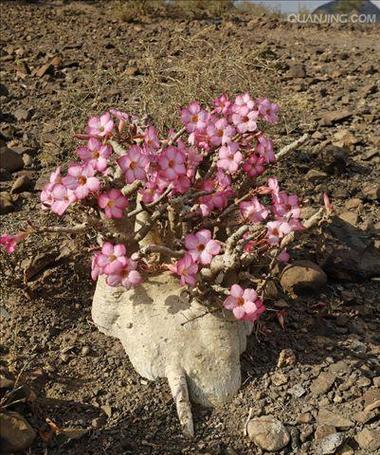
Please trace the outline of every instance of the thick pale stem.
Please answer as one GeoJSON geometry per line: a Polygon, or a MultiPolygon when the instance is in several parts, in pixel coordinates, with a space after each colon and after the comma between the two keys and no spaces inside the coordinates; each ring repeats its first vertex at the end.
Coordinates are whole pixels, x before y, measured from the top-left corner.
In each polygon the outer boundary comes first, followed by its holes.
{"type": "Polygon", "coordinates": [[[301,145],[306,142],[309,138],[309,134],[305,132],[305,134],[295,141],[288,145],[282,148],[276,155],[276,159],[282,158],[295,149],[300,145],[301,145]]]}
{"type": "MultiPolygon", "coordinates": [[[[325,210],[324,208],[320,208],[316,213],[309,218],[303,222],[305,229],[309,229],[314,226],[318,224],[323,218],[324,213],[325,215],[325,210]]],[[[297,234],[293,231],[292,231],[283,238],[280,244],[280,249],[281,249],[285,247],[289,244],[295,239],[295,234],[297,234]]]]}
{"type": "Polygon", "coordinates": [[[185,372],[181,367],[177,366],[168,368],[167,373],[167,377],[173,398],[175,402],[178,416],[182,429],[184,435],[190,438],[194,438],[194,431],[193,420],[185,372]]]}

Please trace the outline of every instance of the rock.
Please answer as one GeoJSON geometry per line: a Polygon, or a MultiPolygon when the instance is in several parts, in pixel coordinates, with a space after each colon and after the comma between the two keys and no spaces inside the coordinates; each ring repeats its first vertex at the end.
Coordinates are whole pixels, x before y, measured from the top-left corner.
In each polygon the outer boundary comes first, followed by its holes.
{"type": "Polygon", "coordinates": [[[306,412],[297,416],[297,420],[296,418],[297,423],[302,424],[307,424],[312,422],[313,418],[310,412],[306,412]]]}
{"type": "Polygon", "coordinates": [[[335,216],[325,228],[325,234],[330,238],[324,244],[320,252],[320,259],[319,264],[327,274],[334,279],[346,281],[358,281],[380,276],[380,251],[373,244],[372,240],[367,234],[351,225],[340,218],[335,216]]]}
{"type": "Polygon", "coordinates": [[[112,415],[112,409],[110,405],[105,405],[101,406],[101,408],[107,416],[109,419],[112,415]]]}
{"type": "Polygon", "coordinates": [[[49,178],[51,174],[50,171],[49,173],[45,173],[41,175],[37,179],[35,183],[35,190],[38,191],[42,191],[45,185],[47,185],[49,182],[49,178]]]}
{"type": "Polygon", "coordinates": [[[375,156],[377,161],[378,159],[378,158],[380,155],[380,154],[379,150],[375,150],[371,149],[373,150],[368,150],[360,155],[362,160],[367,161],[375,161],[375,156]]]}
{"type": "Polygon", "coordinates": [[[380,400],[380,388],[374,387],[365,392],[362,397],[362,398],[364,401],[365,407],[367,407],[380,400]]]}
{"type": "Polygon", "coordinates": [[[361,66],[360,71],[361,71],[366,75],[372,75],[377,73],[375,72],[379,71],[377,69],[372,63],[366,62],[361,66]]]}
{"type": "Polygon", "coordinates": [[[363,204],[360,198],[353,198],[348,200],[345,203],[345,208],[348,210],[356,209],[360,210],[362,208],[363,204]]]}
{"type": "Polygon", "coordinates": [[[354,226],[357,226],[359,218],[358,213],[349,211],[345,211],[339,214],[340,218],[346,222],[354,226]]]}
{"type": "Polygon", "coordinates": [[[297,451],[297,449],[299,449],[301,445],[300,437],[300,433],[299,429],[294,427],[290,427],[289,430],[291,441],[291,447],[293,451],[297,451]]]}
{"type": "Polygon", "coordinates": [[[23,162],[25,167],[30,167],[33,163],[33,158],[27,153],[26,153],[22,155],[23,162]]]}
{"type": "Polygon", "coordinates": [[[95,418],[91,421],[91,425],[94,429],[98,429],[102,427],[105,424],[105,420],[104,416],[95,418]]]}
{"type": "Polygon", "coordinates": [[[316,264],[310,261],[295,261],[295,262],[287,266],[283,271],[280,278],[281,285],[284,290],[294,295],[299,295],[312,292],[317,292],[327,284],[327,277],[324,271],[316,264]]]}
{"type": "Polygon", "coordinates": [[[87,356],[90,352],[90,347],[88,346],[83,346],[81,350],[81,354],[84,356],[87,356]]]}
{"type": "Polygon", "coordinates": [[[0,414],[0,419],[2,450],[10,452],[19,452],[24,451],[30,447],[36,436],[34,429],[30,425],[21,415],[15,412],[4,412],[0,414]]]}
{"type": "Polygon", "coordinates": [[[334,174],[339,175],[346,171],[347,167],[347,163],[348,157],[347,151],[343,148],[332,145],[330,145],[323,148],[319,153],[317,162],[319,167],[325,172],[330,175],[334,174]]]}
{"type": "Polygon", "coordinates": [[[277,363],[277,368],[281,368],[285,366],[291,366],[295,365],[296,361],[296,356],[294,352],[290,349],[284,349],[280,352],[277,363]]]}
{"type": "Polygon", "coordinates": [[[288,391],[287,392],[292,395],[296,398],[299,398],[303,396],[306,392],[305,388],[300,384],[295,384],[292,388],[288,389],[288,391]]]}
{"type": "Polygon", "coordinates": [[[31,182],[30,178],[26,175],[21,175],[23,176],[18,177],[14,182],[11,189],[11,193],[20,193],[27,190],[31,188],[31,182]]]}
{"type": "Polygon", "coordinates": [[[17,121],[22,122],[20,121],[25,121],[29,120],[31,113],[32,112],[20,108],[13,112],[13,114],[17,121]]]}
{"type": "Polygon", "coordinates": [[[322,372],[313,382],[310,387],[311,392],[314,396],[318,396],[326,393],[330,390],[334,383],[336,379],[336,376],[328,372],[322,372]]]}
{"type": "Polygon", "coordinates": [[[33,75],[39,78],[43,77],[45,74],[49,72],[50,73],[54,67],[52,66],[50,62],[39,67],[39,68],[34,71],[33,75]]]}
{"type": "Polygon", "coordinates": [[[334,426],[330,425],[323,425],[318,424],[315,433],[315,439],[318,441],[322,440],[326,437],[336,432],[336,428],[334,426]]]}
{"type": "Polygon", "coordinates": [[[327,175],[325,172],[315,169],[310,169],[305,176],[306,179],[312,181],[312,182],[315,181],[321,180],[327,177],[327,175]]]}
{"type": "Polygon", "coordinates": [[[14,379],[7,370],[6,368],[2,367],[1,366],[0,373],[0,389],[3,389],[12,388],[14,384],[14,379]]]}
{"type": "Polygon", "coordinates": [[[340,415],[334,413],[325,408],[320,409],[318,414],[317,419],[318,424],[322,425],[333,426],[334,428],[338,428],[344,430],[348,429],[355,425],[351,420],[340,415]]]}
{"type": "Polygon", "coordinates": [[[344,120],[351,117],[353,114],[353,112],[346,110],[339,110],[335,111],[324,112],[321,116],[320,126],[331,126],[334,124],[344,120]]]}
{"type": "Polygon", "coordinates": [[[305,66],[304,64],[294,63],[289,65],[288,73],[287,75],[291,78],[304,78],[307,76],[305,66]]]}
{"type": "Polygon", "coordinates": [[[79,439],[88,433],[88,429],[74,428],[65,428],[60,431],[60,436],[61,436],[68,440],[75,440],[79,439]]]}
{"type": "Polygon", "coordinates": [[[0,167],[7,170],[7,171],[12,172],[17,171],[23,168],[24,164],[21,156],[19,155],[14,151],[5,146],[4,146],[0,148],[0,167]]]}
{"type": "Polygon", "coordinates": [[[347,374],[351,371],[351,367],[346,361],[342,360],[341,360],[331,364],[329,367],[329,372],[334,375],[340,375],[347,374]]]}
{"type": "Polygon", "coordinates": [[[380,448],[380,428],[375,429],[371,430],[365,428],[355,436],[355,438],[361,449],[367,451],[375,451],[380,448]]]}
{"type": "Polygon", "coordinates": [[[345,443],[342,447],[341,446],[337,452],[337,455],[354,455],[354,451],[351,446],[347,443],[345,443]]]}
{"type": "Polygon", "coordinates": [[[303,428],[301,432],[300,437],[301,442],[305,442],[314,432],[313,426],[311,425],[306,425],[305,428],[303,428]]]}
{"type": "Polygon", "coordinates": [[[9,91],[7,87],[4,84],[0,83],[0,96],[7,96],[9,95],[9,91]]]}
{"type": "Polygon", "coordinates": [[[349,130],[345,129],[341,129],[335,133],[334,136],[334,140],[333,145],[339,147],[347,147],[351,148],[351,147],[359,142],[360,142],[359,139],[354,136],[349,130]]]}
{"type": "Polygon", "coordinates": [[[287,377],[284,373],[280,372],[275,372],[271,377],[272,383],[276,386],[280,386],[285,384],[288,382],[288,378],[287,377]]]}
{"type": "Polygon", "coordinates": [[[7,192],[0,192],[0,214],[5,214],[10,212],[14,209],[12,196],[7,192]]]}
{"type": "Polygon", "coordinates": [[[364,411],[359,412],[354,415],[354,419],[358,422],[364,424],[374,419],[380,415],[380,400],[379,400],[365,407],[364,411]]]}
{"type": "Polygon", "coordinates": [[[139,68],[135,66],[129,66],[125,71],[126,75],[129,76],[135,76],[140,74],[139,68]]]}
{"type": "Polygon", "coordinates": [[[342,433],[334,433],[327,436],[320,441],[320,448],[321,452],[323,455],[334,454],[339,447],[344,443],[345,439],[345,435],[342,433]]]}
{"type": "Polygon", "coordinates": [[[363,98],[365,98],[372,94],[377,93],[378,89],[377,84],[375,83],[370,83],[368,84],[367,84],[360,89],[360,93],[363,98]]]}
{"type": "Polygon", "coordinates": [[[283,424],[272,416],[270,415],[260,417],[250,420],[247,426],[248,437],[260,448],[269,451],[278,451],[286,447],[290,440],[290,435],[283,424]]]}
{"type": "Polygon", "coordinates": [[[380,201],[380,184],[378,183],[368,183],[363,186],[362,191],[362,192],[365,197],[365,198],[369,200],[380,201]]]}

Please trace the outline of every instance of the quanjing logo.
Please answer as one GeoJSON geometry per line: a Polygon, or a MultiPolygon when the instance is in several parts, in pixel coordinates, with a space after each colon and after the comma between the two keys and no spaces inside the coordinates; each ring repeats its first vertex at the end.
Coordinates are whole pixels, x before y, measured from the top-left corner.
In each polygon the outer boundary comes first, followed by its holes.
{"type": "Polygon", "coordinates": [[[336,23],[340,24],[355,23],[363,24],[368,23],[376,23],[376,14],[314,14],[301,14],[293,13],[287,15],[287,21],[294,23],[302,23],[325,24],[329,24],[336,23]]]}

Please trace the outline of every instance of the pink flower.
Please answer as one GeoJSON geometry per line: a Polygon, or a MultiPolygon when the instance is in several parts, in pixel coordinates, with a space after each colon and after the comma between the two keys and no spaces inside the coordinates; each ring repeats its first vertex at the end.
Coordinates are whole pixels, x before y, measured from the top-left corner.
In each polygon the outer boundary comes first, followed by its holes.
{"type": "Polygon", "coordinates": [[[229,114],[231,110],[232,103],[225,94],[220,96],[214,100],[215,112],[222,114],[225,116],[229,114]]]}
{"type": "Polygon", "coordinates": [[[270,245],[279,245],[281,239],[291,232],[293,230],[291,225],[289,222],[285,221],[273,221],[267,223],[267,230],[268,228],[267,235],[268,241],[270,245]]]}
{"type": "Polygon", "coordinates": [[[222,169],[217,169],[216,176],[216,181],[219,189],[226,189],[230,188],[231,184],[231,176],[227,175],[222,169]]]}
{"type": "Polygon", "coordinates": [[[10,254],[14,252],[18,243],[22,241],[27,237],[27,233],[25,232],[20,232],[15,235],[5,234],[4,234],[0,236],[0,245],[4,247],[6,251],[6,252],[10,254]]]}
{"type": "Polygon", "coordinates": [[[263,304],[261,299],[257,295],[256,291],[252,288],[248,288],[243,290],[239,285],[235,284],[231,287],[230,294],[231,295],[226,298],[223,304],[225,308],[232,311],[236,319],[241,320],[256,321],[259,317],[265,310],[265,306],[263,304]]]}
{"type": "Polygon", "coordinates": [[[219,254],[221,247],[219,242],[211,239],[211,233],[208,229],[204,229],[194,234],[188,234],[185,238],[185,245],[188,251],[195,262],[199,261],[204,265],[210,264],[212,259],[215,255],[219,254]]]}
{"type": "Polygon", "coordinates": [[[281,252],[277,257],[278,261],[283,263],[287,263],[290,259],[290,256],[286,249],[286,248],[281,251],[281,252]]]}
{"type": "Polygon", "coordinates": [[[99,117],[91,117],[88,122],[88,125],[86,131],[88,135],[96,137],[104,137],[109,136],[113,128],[113,122],[110,114],[111,113],[107,112],[99,117]]]}
{"type": "Polygon", "coordinates": [[[189,178],[185,175],[179,175],[175,181],[173,183],[173,193],[178,194],[183,194],[189,190],[191,186],[191,182],[189,178]]]}
{"type": "Polygon", "coordinates": [[[249,201],[241,202],[239,206],[241,214],[242,214],[243,218],[248,220],[254,223],[258,223],[266,219],[271,212],[263,205],[259,201],[256,196],[249,201]]]}
{"type": "Polygon", "coordinates": [[[234,194],[232,188],[227,188],[221,191],[217,191],[209,195],[203,196],[199,198],[200,205],[200,209],[202,216],[207,216],[214,210],[219,210],[223,209],[227,206],[229,198],[234,194]]]}
{"type": "Polygon", "coordinates": [[[273,199],[274,198],[278,197],[279,193],[279,187],[278,180],[274,177],[270,177],[268,180],[268,186],[269,190],[272,195],[273,199]]]}
{"type": "Polygon", "coordinates": [[[229,172],[232,174],[238,170],[239,163],[243,160],[243,155],[238,151],[239,147],[239,143],[233,142],[229,144],[221,147],[219,151],[219,159],[217,162],[217,167],[229,172]]]}
{"type": "Polygon", "coordinates": [[[99,117],[91,117],[88,122],[88,126],[86,130],[87,134],[91,136],[98,137],[105,137],[109,135],[112,131],[114,124],[108,111],[99,117]]]}
{"type": "Polygon", "coordinates": [[[108,111],[116,118],[122,121],[127,122],[129,119],[129,114],[123,112],[113,108],[108,111]]]}
{"type": "Polygon", "coordinates": [[[49,181],[50,184],[55,184],[62,183],[62,178],[60,172],[60,166],[58,166],[56,170],[51,173],[49,181]]]}
{"type": "Polygon", "coordinates": [[[51,201],[50,205],[51,211],[61,216],[62,216],[69,206],[77,200],[75,193],[62,184],[57,184],[52,187],[51,193],[51,201]]]}
{"type": "Polygon", "coordinates": [[[107,192],[103,193],[98,196],[98,203],[100,208],[104,209],[106,218],[123,218],[123,213],[125,209],[128,205],[128,199],[124,196],[120,190],[116,189],[112,189],[107,192]]]}
{"type": "Polygon", "coordinates": [[[243,165],[243,169],[249,176],[253,178],[258,176],[262,174],[265,170],[265,164],[266,162],[264,157],[257,153],[253,153],[243,165]]]}
{"type": "Polygon", "coordinates": [[[187,130],[190,133],[196,130],[200,130],[205,129],[209,114],[205,111],[202,110],[200,105],[196,102],[191,102],[189,106],[181,110],[181,119],[187,130]]]}
{"type": "Polygon", "coordinates": [[[224,118],[222,118],[210,123],[207,127],[207,132],[210,141],[212,145],[217,146],[223,144],[223,145],[231,142],[234,135],[235,135],[236,131],[234,127],[228,124],[227,120],[224,118]]]}
{"type": "Polygon", "coordinates": [[[284,192],[280,192],[273,197],[273,209],[274,213],[277,218],[283,218],[287,219],[294,218],[300,218],[300,209],[297,195],[292,194],[290,195],[284,192]]]}
{"type": "Polygon", "coordinates": [[[170,181],[175,180],[177,176],[186,174],[185,159],[184,153],[180,150],[173,146],[168,146],[161,154],[158,161],[160,169],[160,175],[164,178],[170,181]]]}
{"type": "Polygon", "coordinates": [[[104,172],[107,168],[108,164],[108,159],[112,153],[112,147],[109,145],[104,145],[97,139],[91,136],[86,147],[79,147],[76,152],[81,159],[87,164],[91,165],[94,169],[100,172],[104,172]]]}
{"type": "Polygon", "coordinates": [[[262,99],[258,99],[257,101],[259,114],[263,119],[272,124],[277,123],[278,119],[278,115],[279,107],[278,105],[269,101],[267,97],[262,99]]]}
{"type": "Polygon", "coordinates": [[[324,206],[327,213],[328,214],[329,214],[333,213],[334,209],[334,208],[331,202],[330,201],[328,194],[325,192],[324,191],[323,196],[324,206]]]}
{"type": "Polygon", "coordinates": [[[127,259],[125,266],[121,270],[114,273],[108,275],[106,279],[107,284],[113,287],[121,285],[128,289],[136,286],[142,283],[142,278],[140,274],[136,269],[137,267],[137,263],[131,259],[127,259]]]}
{"type": "Polygon", "coordinates": [[[80,200],[85,198],[92,192],[97,192],[100,188],[100,181],[94,176],[95,172],[94,168],[90,165],[87,164],[81,165],[76,164],[69,167],[68,171],[68,175],[62,179],[63,184],[69,189],[73,191],[76,197],[80,200]]]}
{"type": "Polygon", "coordinates": [[[209,150],[210,146],[209,141],[209,137],[205,128],[202,130],[196,130],[190,134],[189,135],[188,140],[189,144],[195,146],[200,149],[209,150]]]}
{"type": "Polygon", "coordinates": [[[190,254],[186,254],[174,264],[168,266],[169,270],[173,273],[178,275],[180,278],[180,282],[183,287],[187,284],[191,286],[194,286],[196,282],[196,274],[198,271],[198,267],[190,254]]]}
{"type": "Polygon", "coordinates": [[[146,178],[146,169],[149,163],[147,156],[143,154],[141,149],[138,145],[134,145],[129,148],[128,152],[124,155],[117,161],[124,173],[126,183],[131,183],[137,180],[144,181],[146,178]]]}
{"type": "Polygon", "coordinates": [[[261,133],[258,137],[258,143],[255,150],[259,154],[265,159],[266,163],[271,163],[276,161],[276,157],[273,150],[273,145],[272,141],[262,134],[261,133]]]}
{"type": "Polygon", "coordinates": [[[101,253],[97,258],[96,264],[106,275],[116,274],[120,273],[123,268],[128,264],[128,260],[126,256],[126,247],[122,244],[118,244],[114,245],[109,242],[105,242],[102,247],[101,253]]]}
{"type": "Polygon", "coordinates": [[[248,111],[247,107],[245,109],[241,108],[237,113],[232,114],[232,121],[236,127],[239,133],[253,132],[257,130],[257,125],[256,120],[258,115],[256,111],[248,111]]]}
{"type": "Polygon", "coordinates": [[[236,112],[246,112],[246,110],[250,110],[248,111],[254,110],[255,106],[255,102],[252,99],[249,93],[247,93],[240,95],[236,96],[234,103],[232,107],[233,111],[236,112]]]}
{"type": "Polygon", "coordinates": [[[126,256],[126,250],[124,245],[120,244],[113,245],[109,242],[104,242],[101,252],[96,252],[92,259],[92,270],[91,275],[93,280],[95,280],[101,275],[106,274],[106,283],[110,286],[123,286],[129,289],[132,287],[136,286],[142,282],[142,278],[140,274],[137,270],[137,262],[126,256]]]}
{"type": "Polygon", "coordinates": [[[230,185],[231,181],[230,177],[225,175],[221,170],[218,170],[216,179],[211,179],[203,181],[201,187],[202,190],[207,192],[214,191],[214,192],[208,195],[202,196],[199,199],[199,205],[202,216],[208,216],[213,210],[218,209],[222,209],[226,207],[228,203],[229,198],[233,195],[233,190],[230,185]]]}
{"type": "Polygon", "coordinates": [[[196,149],[192,148],[188,148],[187,150],[186,148],[187,154],[187,175],[190,179],[194,176],[197,169],[199,165],[203,160],[203,156],[199,153],[198,153],[196,149]]]}
{"type": "Polygon", "coordinates": [[[114,109],[110,109],[110,111],[109,111],[113,116],[119,120],[118,131],[120,132],[124,129],[125,125],[129,120],[129,116],[128,114],[118,110],[114,109]]]}
{"type": "Polygon", "coordinates": [[[60,167],[58,167],[55,171],[51,173],[49,180],[49,183],[48,183],[44,186],[40,195],[40,199],[42,204],[42,209],[47,211],[54,201],[53,195],[52,194],[52,190],[55,184],[60,184],[62,181],[62,177],[60,174],[60,167]]]}
{"type": "Polygon", "coordinates": [[[98,252],[93,255],[91,265],[91,277],[95,282],[99,276],[103,274],[103,267],[101,267],[98,263],[99,258],[102,256],[102,253],[98,252]]]}
{"type": "Polygon", "coordinates": [[[142,199],[143,203],[148,204],[153,202],[159,198],[163,192],[164,190],[158,185],[157,181],[149,181],[141,192],[142,194],[142,199]]]}
{"type": "Polygon", "coordinates": [[[146,149],[150,154],[152,151],[156,151],[160,146],[160,142],[158,138],[157,132],[154,126],[149,126],[146,130],[144,134],[144,141],[146,149]]]}
{"type": "Polygon", "coordinates": [[[256,120],[258,116],[258,112],[255,109],[255,102],[253,101],[248,93],[237,96],[234,103],[232,107],[232,113],[231,119],[239,133],[254,132],[257,128],[256,120]]]}

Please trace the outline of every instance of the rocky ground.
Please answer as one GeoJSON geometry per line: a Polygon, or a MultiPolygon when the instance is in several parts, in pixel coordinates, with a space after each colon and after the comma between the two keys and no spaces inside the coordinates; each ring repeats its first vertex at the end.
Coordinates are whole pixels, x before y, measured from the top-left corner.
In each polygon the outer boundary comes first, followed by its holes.
{"type": "Polygon", "coordinates": [[[304,26],[286,23],[275,17],[231,14],[221,19],[164,18],[144,16],[127,19],[115,2],[2,2],[1,7],[1,112],[0,116],[2,232],[14,232],[26,223],[58,222],[39,210],[38,193],[47,175],[61,161],[67,162],[74,152],[73,132],[83,129],[86,116],[110,107],[149,114],[161,128],[174,123],[178,107],[193,98],[206,100],[225,91],[236,92],[248,90],[255,95],[268,95],[282,106],[281,122],[271,133],[279,148],[308,133],[310,139],[277,165],[280,184],[302,196],[305,217],[319,207],[323,190],[330,195],[339,217],[325,230],[313,234],[292,259],[312,261],[324,270],[302,263],[285,274],[266,302],[270,309],[257,327],[242,358],[243,386],[232,402],[217,410],[194,407],[196,438],[191,442],[182,437],[168,386],[164,382],[150,383],[135,374],[119,342],[101,335],[90,320],[92,288],[85,248],[79,249],[69,236],[60,239],[40,238],[26,245],[12,258],[1,252],[1,306],[2,344],[0,414],[4,450],[22,446],[28,454],[70,455],[79,454],[197,454],[230,455],[259,454],[268,449],[280,454],[379,454],[380,442],[379,416],[380,402],[379,234],[380,230],[379,42],[377,26],[304,26]]]}

